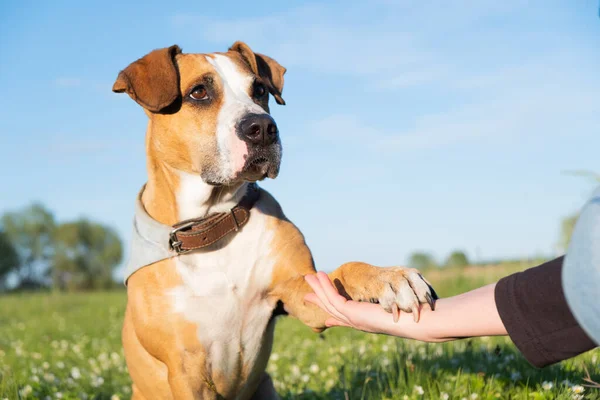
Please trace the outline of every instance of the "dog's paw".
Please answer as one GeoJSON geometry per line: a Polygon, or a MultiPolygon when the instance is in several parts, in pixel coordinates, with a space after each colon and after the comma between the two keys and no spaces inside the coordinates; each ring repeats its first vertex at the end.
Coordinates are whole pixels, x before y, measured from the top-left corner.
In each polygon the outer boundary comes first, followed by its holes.
{"type": "Polygon", "coordinates": [[[392,267],[388,268],[382,268],[378,277],[382,282],[381,291],[376,298],[380,305],[387,311],[393,314],[394,320],[397,323],[399,316],[399,310],[413,314],[414,321],[418,323],[420,312],[420,304],[428,303],[433,311],[435,308],[435,301],[438,297],[435,291],[427,281],[423,277],[418,270],[411,268],[392,267]]]}

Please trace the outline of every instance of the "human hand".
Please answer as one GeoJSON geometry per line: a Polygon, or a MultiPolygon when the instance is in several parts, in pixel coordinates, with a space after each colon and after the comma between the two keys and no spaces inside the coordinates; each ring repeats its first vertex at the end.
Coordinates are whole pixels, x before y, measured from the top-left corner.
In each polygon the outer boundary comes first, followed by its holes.
{"type": "Polygon", "coordinates": [[[392,334],[393,320],[394,317],[384,310],[380,305],[366,302],[360,302],[349,300],[339,294],[327,275],[321,271],[314,275],[306,275],[305,280],[310,285],[314,292],[306,295],[305,300],[318,306],[331,316],[325,323],[327,327],[340,326],[352,327],[366,332],[392,334]]]}

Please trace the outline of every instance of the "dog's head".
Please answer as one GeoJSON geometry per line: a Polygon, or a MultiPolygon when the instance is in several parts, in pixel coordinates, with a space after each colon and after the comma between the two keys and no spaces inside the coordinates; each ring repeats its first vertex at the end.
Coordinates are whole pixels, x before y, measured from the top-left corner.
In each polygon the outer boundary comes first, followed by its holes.
{"type": "Polygon", "coordinates": [[[148,151],[171,168],[200,175],[208,183],[216,185],[228,185],[244,181],[252,181],[276,177],[279,171],[282,150],[277,125],[269,113],[269,92],[279,104],[286,104],[281,96],[283,88],[285,68],[269,57],[252,51],[244,42],[235,42],[226,53],[200,54],[184,54],[178,46],[155,50],[131,64],[119,74],[112,91],[120,93],[125,92],[134,100],[143,107],[150,120],[147,144],[148,151]]]}

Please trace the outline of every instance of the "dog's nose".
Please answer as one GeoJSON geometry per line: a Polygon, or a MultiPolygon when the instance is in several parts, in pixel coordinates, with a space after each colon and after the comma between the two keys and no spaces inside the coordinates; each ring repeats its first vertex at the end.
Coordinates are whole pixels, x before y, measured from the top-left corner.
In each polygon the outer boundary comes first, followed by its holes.
{"type": "Polygon", "coordinates": [[[252,144],[266,146],[275,143],[278,139],[278,129],[276,123],[270,115],[266,114],[250,114],[243,119],[240,123],[240,131],[242,139],[252,144]]]}

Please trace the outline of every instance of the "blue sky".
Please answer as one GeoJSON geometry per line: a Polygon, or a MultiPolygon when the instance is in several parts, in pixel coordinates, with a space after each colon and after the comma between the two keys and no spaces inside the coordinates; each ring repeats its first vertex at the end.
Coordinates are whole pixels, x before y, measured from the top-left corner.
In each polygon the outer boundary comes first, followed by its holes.
{"type": "Polygon", "coordinates": [[[600,22],[597,1],[448,0],[440,1],[377,0],[368,2],[240,2],[206,1],[180,2],[148,1],[141,3],[63,1],[41,2],[9,1],[0,3],[0,169],[2,173],[0,212],[18,208],[35,200],[44,202],[62,222],[84,215],[115,227],[125,241],[129,241],[133,201],[146,176],[144,146],[145,114],[128,96],[112,94],[110,88],[120,69],[153,49],[179,43],[185,52],[223,51],[236,40],[245,40],[254,50],[270,55],[288,68],[284,93],[287,107],[271,106],[283,136],[284,156],[280,178],[262,184],[280,200],[287,215],[303,230],[320,269],[329,270],[346,261],[361,260],[381,265],[402,264],[413,250],[428,250],[442,260],[452,249],[464,249],[473,258],[516,257],[555,253],[560,218],[577,210],[594,188],[590,181],[564,174],[565,170],[584,169],[599,171],[600,127],[600,22]]]}

